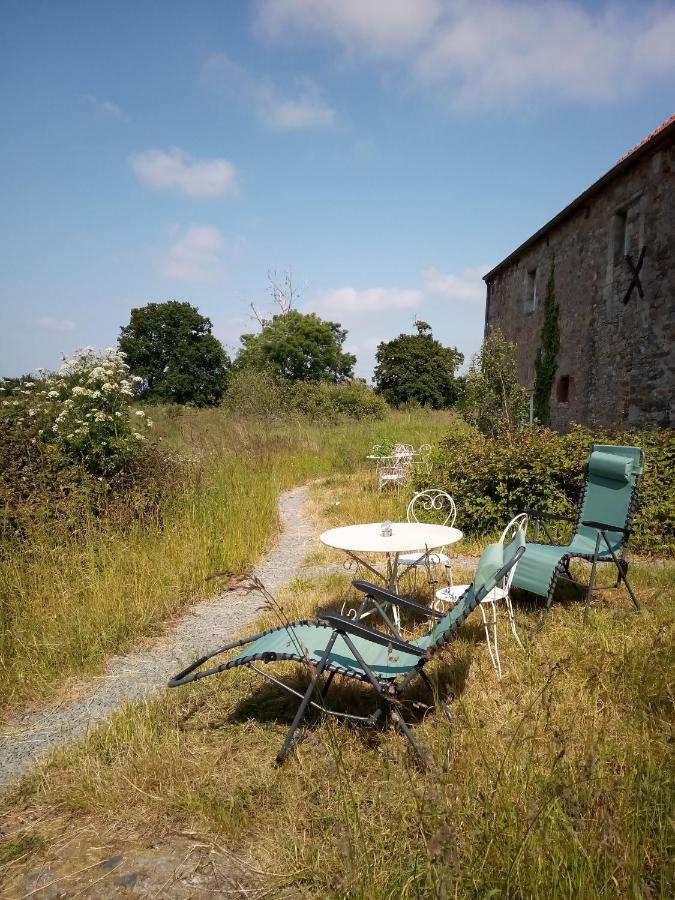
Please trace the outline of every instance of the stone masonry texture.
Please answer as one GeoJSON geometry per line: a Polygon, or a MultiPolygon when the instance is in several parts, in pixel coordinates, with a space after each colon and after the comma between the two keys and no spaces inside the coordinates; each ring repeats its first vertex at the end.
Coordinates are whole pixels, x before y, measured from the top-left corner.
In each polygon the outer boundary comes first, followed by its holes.
{"type": "Polygon", "coordinates": [[[551,266],[555,261],[555,284],[560,326],[560,347],[550,407],[553,428],[564,431],[573,422],[591,426],[627,427],[640,426],[675,427],[675,121],[649,153],[649,143],[632,163],[629,155],[595,192],[588,190],[584,202],[543,230],[538,240],[531,240],[486,277],[488,288],[486,330],[497,328],[518,346],[520,383],[531,389],[534,383],[534,365],[543,319],[543,301],[551,266]],[[632,277],[626,254],[636,263],[644,246],[644,263],[639,274],[644,298],[634,288],[626,305],[623,301],[632,277]],[[536,307],[530,309],[536,287],[536,307]]]}

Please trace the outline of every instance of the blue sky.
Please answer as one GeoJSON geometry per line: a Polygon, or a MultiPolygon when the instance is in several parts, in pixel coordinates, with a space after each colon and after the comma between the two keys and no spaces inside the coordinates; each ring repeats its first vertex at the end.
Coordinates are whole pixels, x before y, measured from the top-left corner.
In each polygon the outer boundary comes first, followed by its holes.
{"type": "Polygon", "coordinates": [[[410,329],[416,316],[430,322],[437,338],[470,356],[482,339],[485,291],[481,276],[675,111],[675,3],[479,0],[196,0],[192,3],[151,0],[109,3],[4,0],[0,36],[0,244],[2,248],[0,374],[11,375],[59,365],[60,355],[85,345],[114,346],[132,307],[174,298],[190,301],[211,318],[217,335],[234,354],[241,332],[255,330],[248,304],[270,310],[267,272],[292,270],[301,308],[342,323],[348,330],[347,347],[358,356],[357,374],[371,376],[376,343],[410,329]]]}

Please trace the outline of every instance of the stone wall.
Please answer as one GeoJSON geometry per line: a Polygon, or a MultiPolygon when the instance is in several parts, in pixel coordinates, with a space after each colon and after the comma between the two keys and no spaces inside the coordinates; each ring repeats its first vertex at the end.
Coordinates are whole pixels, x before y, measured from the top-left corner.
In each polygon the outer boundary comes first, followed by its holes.
{"type": "Polygon", "coordinates": [[[675,139],[624,169],[570,216],[552,227],[541,238],[490,277],[485,327],[499,327],[507,338],[518,343],[520,382],[530,388],[534,385],[534,365],[542,323],[544,294],[553,258],[561,337],[557,371],[551,399],[552,427],[563,431],[572,421],[587,425],[675,427],[675,139]],[[632,276],[624,257],[628,252],[636,263],[643,245],[646,249],[640,277],[645,299],[641,299],[635,287],[626,305],[623,300],[632,276]]]}

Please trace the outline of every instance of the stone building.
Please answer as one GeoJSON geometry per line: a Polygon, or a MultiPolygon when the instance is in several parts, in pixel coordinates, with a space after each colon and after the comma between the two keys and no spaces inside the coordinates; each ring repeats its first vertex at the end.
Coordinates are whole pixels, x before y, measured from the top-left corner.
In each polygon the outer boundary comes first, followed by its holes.
{"type": "Polygon", "coordinates": [[[550,403],[552,427],[563,431],[573,422],[589,425],[675,427],[675,119],[674,115],[485,276],[487,285],[486,330],[497,327],[518,346],[520,384],[534,388],[534,367],[543,320],[543,301],[551,266],[555,262],[555,292],[559,311],[560,345],[550,403]]]}

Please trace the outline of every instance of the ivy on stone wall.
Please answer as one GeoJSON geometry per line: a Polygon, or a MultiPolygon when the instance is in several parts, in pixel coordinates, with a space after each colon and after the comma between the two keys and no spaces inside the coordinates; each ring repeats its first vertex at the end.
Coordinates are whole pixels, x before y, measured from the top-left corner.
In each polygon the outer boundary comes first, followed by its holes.
{"type": "Polygon", "coordinates": [[[550,399],[557,369],[557,357],[560,344],[560,333],[555,290],[555,265],[552,259],[544,300],[544,315],[539,346],[535,361],[534,406],[534,414],[536,421],[543,425],[550,425],[550,399]]]}

